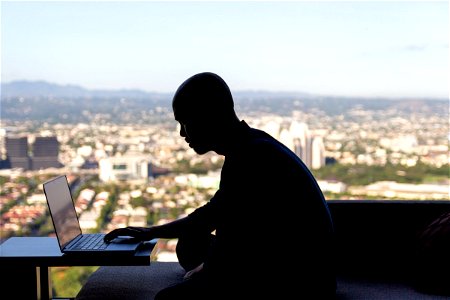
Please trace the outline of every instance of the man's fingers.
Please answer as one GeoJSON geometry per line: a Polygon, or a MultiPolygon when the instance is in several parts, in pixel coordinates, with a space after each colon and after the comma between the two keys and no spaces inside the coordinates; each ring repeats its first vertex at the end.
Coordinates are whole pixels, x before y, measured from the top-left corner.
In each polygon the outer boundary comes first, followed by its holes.
{"type": "Polygon", "coordinates": [[[191,277],[192,271],[192,270],[188,272],[183,276],[183,279],[187,280],[188,279],[191,277]]]}
{"type": "Polygon", "coordinates": [[[145,230],[144,230],[140,227],[125,227],[127,228],[122,228],[116,229],[106,234],[104,238],[105,242],[109,242],[113,240],[115,238],[119,236],[131,236],[139,239],[143,239],[145,236],[144,237],[145,230]]]}
{"type": "Polygon", "coordinates": [[[105,242],[109,242],[113,240],[115,238],[119,236],[129,236],[142,240],[150,239],[147,233],[149,229],[142,227],[132,227],[130,226],[128,227],[116,229],[112,231],[105,235],[105,239],[104,237],[105,242]]]}
{"type": "Polygon", "coordinates": [[[124,235],[124,229],[127,229],[125,228],[120,228],[112,231],[105,235],[104,240],[107,242],[109,242],[118,236],[123,235],[124,235]]]}
{"type": "Polygon", "coordinates": [[[138,227],[133,227],[129,226],[129,227],[124,228],[131,232],[140,233],[143,231],[142,228],[138,227]]]}

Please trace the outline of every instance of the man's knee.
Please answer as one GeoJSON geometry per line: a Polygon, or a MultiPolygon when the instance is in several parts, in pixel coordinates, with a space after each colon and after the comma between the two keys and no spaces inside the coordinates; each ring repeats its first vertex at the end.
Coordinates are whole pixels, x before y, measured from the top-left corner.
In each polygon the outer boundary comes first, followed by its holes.
{"type": "Polygon", "coordinates": [[[191,270],[199,265],[204,262],[213,241],[214,236],[210,234],[204,235],[196,235],[187,235],[179,238],[177,243],[176,250],[177,257],[180,264],[187,272],[191,270]]]}
{"type": "Polygon", "coordinates": [[[208,288],[208,284],[205,282],[205,278],[200,275],[194,278],[186,280],[177,284],[170,286],[159,291],[155,296],[154,300],[172,300],[187,299],[206,300],[210,300],[215,298],[208,288]]]}

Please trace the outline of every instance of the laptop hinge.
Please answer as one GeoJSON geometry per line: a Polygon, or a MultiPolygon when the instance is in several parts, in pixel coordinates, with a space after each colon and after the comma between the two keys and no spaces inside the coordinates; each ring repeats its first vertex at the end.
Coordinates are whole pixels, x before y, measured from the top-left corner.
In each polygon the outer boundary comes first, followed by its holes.
{"type": "Polygon", "coordinates": [[[63,251],[68,250],[70,250],[78,241],[82,236],[84,234],[79,234],[79,235],[70,241],[63,249],[63,251]]]}

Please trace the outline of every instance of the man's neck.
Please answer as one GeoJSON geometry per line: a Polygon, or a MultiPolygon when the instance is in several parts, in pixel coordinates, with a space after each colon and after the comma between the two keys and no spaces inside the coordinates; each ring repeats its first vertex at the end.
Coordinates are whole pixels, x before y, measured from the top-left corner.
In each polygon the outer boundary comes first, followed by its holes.
{"type": "Polygon", "coordinates": [[[222,137],[215,152],[221,155],[227,156],[233,149],[241,143],[241,139],[244,132],[246,126],[249,126],[243,121],[236,120],[238,122],[234,122],[223,131],[222,137]]]}

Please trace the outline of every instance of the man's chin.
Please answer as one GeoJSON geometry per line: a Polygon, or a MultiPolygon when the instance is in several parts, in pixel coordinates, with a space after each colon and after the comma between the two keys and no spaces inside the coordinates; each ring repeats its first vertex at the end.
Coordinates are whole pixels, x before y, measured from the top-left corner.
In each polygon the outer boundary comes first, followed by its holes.
{"type": "Polygon", "coordinates": [[[206,153],[210,151],[211,150],[205,147],[197,146],[191,146],[190,144],[191,147],[197,154],[201,155],[206,153]]]}

